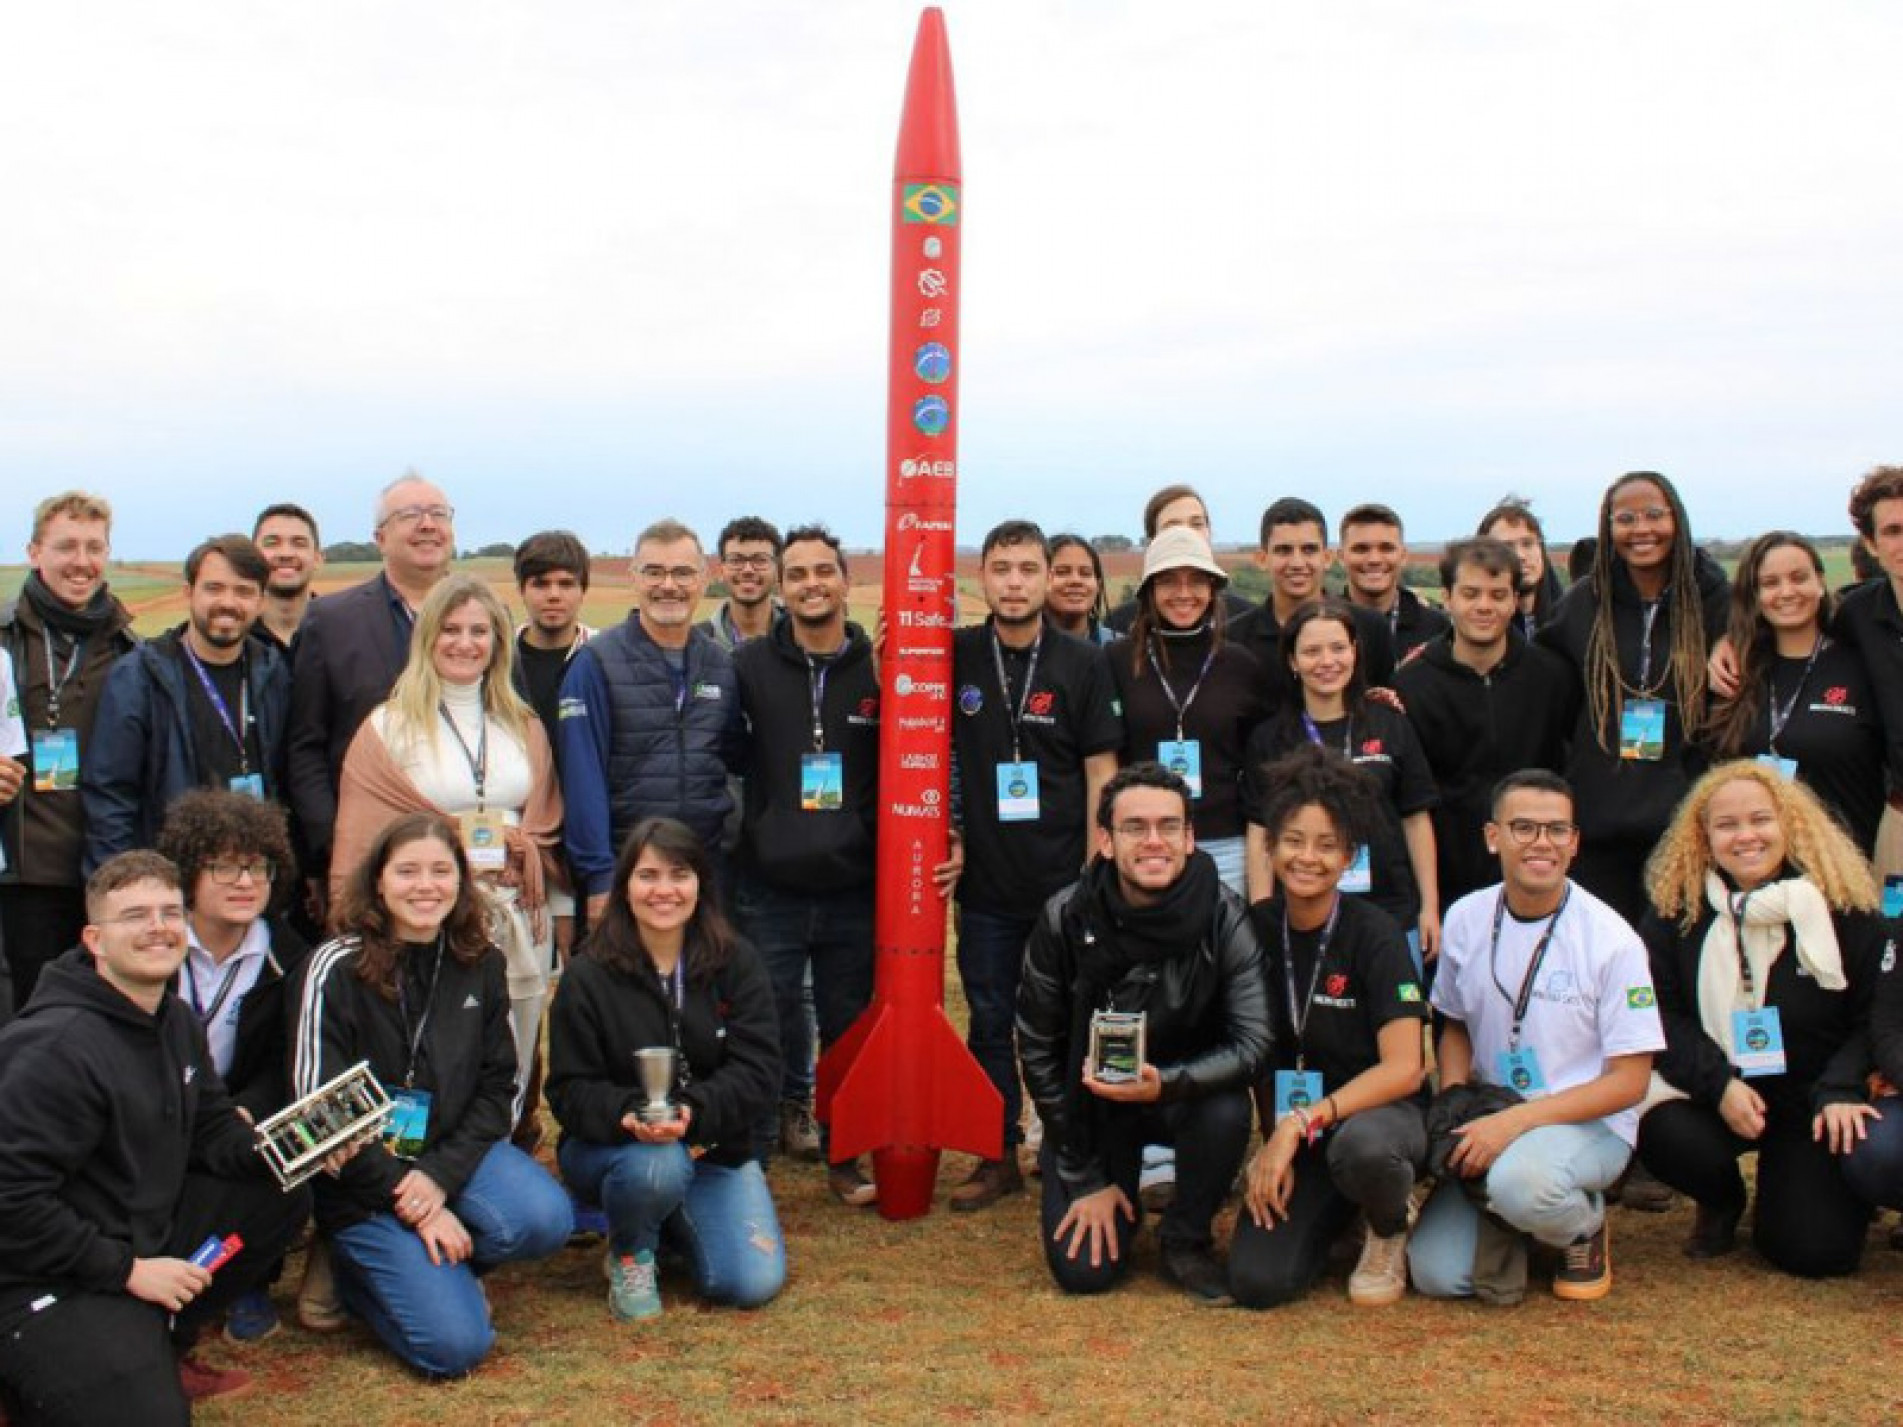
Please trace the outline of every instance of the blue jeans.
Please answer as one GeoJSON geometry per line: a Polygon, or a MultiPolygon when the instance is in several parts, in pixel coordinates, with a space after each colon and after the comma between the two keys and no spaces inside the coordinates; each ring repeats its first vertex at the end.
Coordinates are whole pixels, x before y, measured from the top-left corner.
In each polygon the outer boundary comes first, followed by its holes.
{"type": "Polygon", "coordinates": [[[494,1334],[476,1274],[505,1262],[546,1258],[564,1246],[574,1227],[568,1195],[535,1161],[505,1141],[492,1146],[449,1207],[473,1238],[473,1257],[461,1264],[433,1264],[421,1237],[386,1211],[337,1231],[332,1238],[337,1286],[346,1307],[366,1321],[379,1338],[407,1364],[432,1377],[453,1377],[472,1371],[493,1346],[494,1334]]]}
{"type": "Polygon", "coordinates": [[[965,907],[960,910],[957,941],[957,963],[969,1011],[968,1048],[1003,1097],[1004,1151],[1007,1158],[1021,1139],[1022,1094],[1015,1050],[1016,1007],[1025,947],[1035,922],[1035,916],[1011,916],[965,907]]]}
{"type": "MultiPolygon", "coordinates": [[[[1548,1245],[1562,1248],[1598,1230],[1604,1220],[1603,1192],[1622,1174],[1632,1151],[1602,1120],[1585,1123],[1536,1127],[1512,1143],[1487,1172],[1488,1208],[1502,1220],[1548,1245]]],[[[1443,1181],[1425,1205],[1407,1251],[1416,1291],[1427,1297],[1468,1297],[1473,1293],[1472,1268],[1480,1214],[1458,1182],[1443,1181]]]]}
{"type": "Polygon", "coordinates": [[[1866,1122],[1866,1138],[1856,1144],[1852,1152],[1841,1160],[1843,1177],[1851,1190],[1860,1200],[1875,1208],[1903,1209],[1903,1096],[1890,1095],[1878,1098],[1873,1104],[1883,1118],[1866,1122]]]}
{"type": "Polygon", "coordinates": [[[579,1195],[601,1205],[610,1219],[610,1247],[617,1256],[657,1250],[664,1233],[683,1247],[693,1266],[697,1289],[707,1301],[743,1308],[760,1307],[778,1294],[786,1279],[785,1243],[766,1178],[757,1160],[735,1168],[693,1159],[680,1143],[603,1145],[566,1136],[557,1153],[563,1175],[579,1195]]]}
{"type": "MultiPolygon", "coordinates": [[[[833,893],[791,894],[750,875],[739,882],[733,899],[740,928],[758,950],[773,985],[783,1062],[780,1099],[805,1103],[813,1097],[813,1046],[807,1034],[806,982],[810,962],[812,1006],[822,1051],[843,1036],[871,1002],[874,981],[873,890],[868,887],[833,893]]],[[[768,1109],[755,1130],[756,1150],[766,1159],[777,1142],[777,1105],[768,1109]]]]}

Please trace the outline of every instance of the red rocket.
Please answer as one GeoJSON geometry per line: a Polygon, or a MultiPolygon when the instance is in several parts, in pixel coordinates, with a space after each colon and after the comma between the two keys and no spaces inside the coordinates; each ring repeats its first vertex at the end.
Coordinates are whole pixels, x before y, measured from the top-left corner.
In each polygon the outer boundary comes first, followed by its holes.
{"type": "Polygon", "coordinates": [[[943,1012],[946,907],[931,877],[948,850],[952,631],[956,606],[955,565],[959,248],[964,219],[956,106],[943,13],[936,7],[923,10],[909,68],[893,183],[893,244],[884,573],[885,634],[879,770],[881,805],[877,834],[876,978],[873,1004],[819,1062],[818,1114],[829,1123],[831,1156],[839,1162],[872,1151],[880,1214],[895,1221],[929,1213],[941,1149],[956,1149],[996,1160],[1002,1153],[1002,1099],[943,1012]]]}

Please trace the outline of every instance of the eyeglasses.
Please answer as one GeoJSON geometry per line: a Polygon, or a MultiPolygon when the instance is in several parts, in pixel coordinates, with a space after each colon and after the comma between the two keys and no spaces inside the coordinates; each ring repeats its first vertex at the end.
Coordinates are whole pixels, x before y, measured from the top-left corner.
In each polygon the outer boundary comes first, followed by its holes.
{"type": "Polygon", "coordinates": [[[1130,842],[1140,842],[1155,839],[1167,842],[1175,842],[1183,837],[1187,827],[1186,819],[1178,818],[1167,818],[1151,821],[1132,819],[1117,823],[1114,828],[1116,835],[1130,842]]]}
{"type": "Polygon", "coordinates": [[[122,913],[108,919],[110,925],[127,928],[142,928],[156,921],[167,927],[182,927],[187,920],[183,907],[167,906],[159,908],[138,909],[122,913]]]}
{"type": "Polygon", "coordinates": [[[690,565],[675,566],[643,565],[637,569],[638,578],[645,584],[659,586],[670,582],[682,585],[692,584],[700,574],[698,567],[690,565]]]}
{"type": "Polygon", "coordinates": [[[205,869],[216,885],[235,885],[248,875],[254,883],[271,882],[274,878],[276,869],[274,863],[267,859],[253,859],[244,861],[219,860],[206,864],[205,869]]]}
{"type": "Polygon", "coordinates": [[[753,554],[730,554],[723,556],[723,564],[730,569],[748,569],[756,571],[766,571],[772,568],[775,558],[766,552],[753,554]]]}
{"type": "Polygon", "coordinates": [[[385,515],[381,525],[416,525],[426,520],[439,524],[447,524],[453,521],[455,512],[451,505],[413,505],[396,508],[385,515]]]}
{"type": "Polygon", "coordinates": [[[1570,846],[1579,832],[1576,824],[1564,821],[1541,822],[1529,819],[1513,819],[1502,825],[1513,843],[1522,847],[1531,846],[1544,834],[1555,848],[1570,846]]]}
{"type": "Polygon", "coordinates": [[[1624,510],[1613,513],[1610,519],[1613,526],[1623,529],[1629,529],[1641,523],[1656,524],[1666,521],[1671,513],[1666,507],[1653,506],[1634,510],[1624,510]]]}

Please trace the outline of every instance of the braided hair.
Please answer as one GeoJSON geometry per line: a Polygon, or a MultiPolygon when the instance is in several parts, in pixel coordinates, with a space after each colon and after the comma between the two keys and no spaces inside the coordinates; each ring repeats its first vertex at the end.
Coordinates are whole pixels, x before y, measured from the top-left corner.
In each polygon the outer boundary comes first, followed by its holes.
{"type": "Polygon", "coordinates": [[[1707,699],[1707,638],[1696,576],[1695,553],[1688,516],[1677,490],[1665,476],[1654,472],[1636,471],[1620,476],[1605,492],[1599,512],[1598,539],[1591,570],[1594,610],[1583,666],[1588,705],[1600,746],[1608,753],[1615,752],[1626,697],[1653,698],[1670,683],[1684,729],[1695,730],[1704,725],[1707,699]],[[1664,672],[1644,687],[1629,686],[1623,676],[1614,623],[1613,573],[1620,560],[1613,547],[1613,499],[1623,488],[1648,482],[1662,493],[1673,517],[1674,529],[1664,594],[1672,641],[1664,672]]]}

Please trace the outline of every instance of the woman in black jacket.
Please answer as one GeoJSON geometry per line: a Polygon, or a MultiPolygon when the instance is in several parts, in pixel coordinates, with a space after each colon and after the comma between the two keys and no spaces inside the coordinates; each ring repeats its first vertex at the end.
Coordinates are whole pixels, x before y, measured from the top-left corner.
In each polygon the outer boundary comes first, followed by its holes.
{"type": "MultiPolygon", "coordinates": [[[[493,1346],[493,1328],[476,1274],[503,1262],[546,1257],[564,1245],[574,1226],[568,1198],[549,1174],[509,1142],[516,1063],[504,962],[489,940],[486,919],[455,828],[437,814],[417,813],[393,821],[347,878],[337,911],[338,937],[311,953],[304,967],[292,1034],[293,1096],[304,1096],[364,1060],[399,1107],[383,1146],[358,1153],[336,1178],[314,1179],[316,1221],[329,1240],[338,1294],[404,1362],[435,1378],[469,1373],[493,1346]]],[[[338,1326],[320,1269],[308,1274],[298,1309],[307,1327],[338,1326]]]]}
{"type": "Polygon", "coordinates": [[[1859,1264],[1869,1213],[1845,1182],[1842,1159],[1862,1140],[1875,1113],[1866,1098],[1871,1000],[1887,961],[1895,961],[1872,872],[1848,836],[1809,789],[1756,762],[1737,761],[1712,769],[1691,789],[1647,871],[1656,910],[1642,923],[1666,1042],[1640,1129],[1638,1152],[1655,1176],[1696,1200],[1699,1210],[1686,1255],[1704,1259],[1729,1252],[1747,1199],[1737,1156],[1758,1151],[1754,1245],[1778,1269],[1807,1278],[1848,1274],[1859,1264]]]}
{"type": "Polygon", "coordinates": [[[1682,796],[1706,764],[1691,740],[1703,727],[1707,710],[1706,666],[1709,644],[1723,633],[1729,610],[1729,586],[1721,567],[1695,548],[1685,507],[1669,480],[1655,472],[1633,472],[1614,481],[1602,499],[1592,573],[1571,588],[1537,638],[1572,664],[1586,693],[1573,732],[1565,775],[1575,790],[1580,841],[1571,876],[1636,926],[1646,911],[1645,862],[1682,796]]]}
{"type": "Polygon", "coordinates": [[[654,1257],[663,1234],[680,1241],[704,1298],[741,1307],[759,1307],[780,1292],[786,1273],[785,1249],[770,1191],[752,1146],[751,1126],[777,1103],[780,1064],[772,987],[754,949],[736,935],[712,895],[711,865],[702,842],[684,823],[651,817],[635,825],[617,860],[606,914],[568,969],[550,1015],[548,1097],[563,1130],[557,1161],[577,1195],[604,1208],[610,1223],[607,1269],[611,1312],[623,1321],[653,1317],[662,1311],[654,1257]],[[674,1118],[647,1118],[637,1052],[672,1049],[674,1118]]]}

